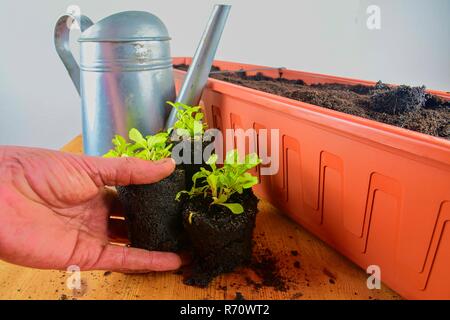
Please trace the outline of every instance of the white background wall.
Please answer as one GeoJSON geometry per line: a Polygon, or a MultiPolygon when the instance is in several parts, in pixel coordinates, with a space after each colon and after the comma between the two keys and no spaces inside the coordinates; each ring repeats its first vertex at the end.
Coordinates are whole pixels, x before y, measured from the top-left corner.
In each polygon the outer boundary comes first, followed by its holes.
{"type": "MultiPolygon", "coordinates": [[[[275,1],[253,0],[224,0],[220,2],[234,5],[217,55],[218,59],[274,66],[279,66],[308,71],[402,84],[425,85],[430,88],[450,91],[450,0],[279,0],[275,1]],[[381,30],[371,31],[366,28],[366,8],[373,3],[381,8],[381,30]]],[[[213,5],[218,1],[197,0],[193,1],[181,0],[126,1],[50,0],[33,1],[17,0],[0,0],[0,144],[11,144],[57,148],[81,132],[79,97],[54,49],[53,42],[53,27],[59,15],[65,12],[68,5],[78,5],[94,22],[114,12],[129,10],[145,10],[154,13],[166,23],[172,37],[172,51],[174,56],[191,56],[194,52],[213,5]]]]}

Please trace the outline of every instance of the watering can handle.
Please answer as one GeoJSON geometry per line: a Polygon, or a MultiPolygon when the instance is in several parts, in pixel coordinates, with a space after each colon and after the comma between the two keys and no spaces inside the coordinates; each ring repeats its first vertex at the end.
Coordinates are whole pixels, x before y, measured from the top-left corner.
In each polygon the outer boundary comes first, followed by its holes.
{"type": "Polygon", "coordinates": [[[88,17],[82,15],[76,16],[69,14],[65,14],[60,17],[57,22],[55,27],[54,36],[54,41],[57,52],[68,72],[79,94],[80,94],[80,69],[70,50],[70,28],[73,23],[76,22],[82,32],[94,24],[88,17]]]}

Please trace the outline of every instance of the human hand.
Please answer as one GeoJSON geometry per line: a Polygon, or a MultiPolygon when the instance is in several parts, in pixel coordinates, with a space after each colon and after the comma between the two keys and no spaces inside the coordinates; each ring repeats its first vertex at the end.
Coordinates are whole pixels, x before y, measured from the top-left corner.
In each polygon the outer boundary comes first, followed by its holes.
{"type": "MultiPolygon", "coordinates": [[[[66,270],[67,266],[76,265],[82,270],[108,270],[126,272],[162,271],[178,269],[182,263],[179,256],[173,253],[152,252],[140,249],[110,244],[109,240],[121,236],[116,232],[111,232],[110,216],[118,216],[119,203],[114,192],[104,187],[109,186],[136,184],[147,184],[156,182],[168,176],[173,172],[175,165],[172,159],[167,159],[157,162],[152,162],[131,158],[106,159],[98,157],[89,157],[42,149],[18,147],[0,147],[0,259],[19,265],[37,268],[66,270]]],[[[124,220],[114,220],[116,224],[124,220]]]]}

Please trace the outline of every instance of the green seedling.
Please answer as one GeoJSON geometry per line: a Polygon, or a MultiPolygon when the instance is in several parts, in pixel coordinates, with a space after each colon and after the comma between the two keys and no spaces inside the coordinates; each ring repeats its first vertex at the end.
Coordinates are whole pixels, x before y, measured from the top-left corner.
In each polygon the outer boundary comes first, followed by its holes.
{"type": "Polygon", "coordinates": [[[182,103],[176,102],[177,103],[170,102],[166,102],[170,105],[177,110],[177,121],[174,125],[173,128],[178,136],[186,137],[194,139],[201,137],[204,133],[205,129],[207,129],[207,124],[203,123],[204,115],[201,111],[201,106],[190,106],[182,103]]]}
{"type": "Polygon", "coordinates": [[[230,210],[233,214],[240,214],[244,212],[244,208],[240,203],[228,203],[231,196],[236,193],[242,194],[245,189],[251,188],[259,182],[258,178],[247,172],[261,163],[261,161],[256,154],[251,154],[246,156],[242,163],[239,159],[239,155],[237,150],[232,150],[227,155],[223,167],[219,168],[217,166],[218,155],[212,154],[207,163],[212,169],[207,171],[204,167],[192,177],[194,184],[190,191],[182,191],[178,193],[176,198],[179,199],[182,194],[187,194],[191,198],[201,195],[205,197],[210,197],[214,200],[210,205],[219,205],[224,206],[230,210]]]}
{"type": "Polygon", "coordinates": [[[137,129],[134,128],[129,131],[129,140],[132,142],[127,142],[125,138],[117,134],[113,139],[112,142],[115,147],[103,156],[106,158],[127,157],[132,157],[146,160],[155,161],[170,157],[172,144],[168,144],[169,133],[164,132],[144,137],[137,129]]]}

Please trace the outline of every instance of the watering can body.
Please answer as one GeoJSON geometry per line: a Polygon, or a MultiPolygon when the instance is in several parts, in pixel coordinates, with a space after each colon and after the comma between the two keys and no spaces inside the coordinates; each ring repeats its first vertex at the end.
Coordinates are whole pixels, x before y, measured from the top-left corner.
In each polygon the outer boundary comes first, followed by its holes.
{"type": "Polygon", "coordinates": [[[168,32],[161,20],[148,12],[128,11],[112,15],[94,24],[85,16],[64,15],[58,20],[55,30],[55,43],[57,51],[70,75],[81,97],[84,154],[99,156],[105,154],[112,146],[111,140],[116,133],[126,137],[130,128],[138,128],[144,135],[154,134],[164,129],[165,121],[170,111],[166,102],[175,100],[175,90],[168,32]],[[77,23],[82,31],[79,41],[80,45],[80,64],[78,65],[70,52],[69,43],[69,28],[72,23],[77,23]]]}

